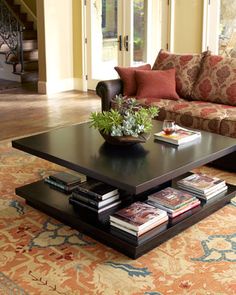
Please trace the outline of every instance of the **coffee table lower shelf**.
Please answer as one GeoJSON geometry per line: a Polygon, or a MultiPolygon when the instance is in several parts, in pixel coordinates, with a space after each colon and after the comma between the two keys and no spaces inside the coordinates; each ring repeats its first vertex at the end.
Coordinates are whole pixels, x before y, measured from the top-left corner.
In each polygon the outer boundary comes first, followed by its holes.
{"type": "Polygon", "coordinates": [[[37,182],[20,187],[16,189],[16,194],[24,198],[29,205],[44,212],[49,215],[75,229],[117,250],[134,259],[139,257],[177,234],[208,216],[230,202],[231,198],[235,196],[236,187],[228,184],[228,191],[219,197],[202,204],[200,209],[182,220],[173,225],[168,224],[168,226],[162,231],[152,236],[150,236],[142,242],[138,243],[130,242],[113,234],[109,225],[109,215],[113,212],[112,210],[108,211],[104,214],[97,215],[87,210],[76,210],[68,201],[69,196],[51,188],[42,180],[37,182]]]}

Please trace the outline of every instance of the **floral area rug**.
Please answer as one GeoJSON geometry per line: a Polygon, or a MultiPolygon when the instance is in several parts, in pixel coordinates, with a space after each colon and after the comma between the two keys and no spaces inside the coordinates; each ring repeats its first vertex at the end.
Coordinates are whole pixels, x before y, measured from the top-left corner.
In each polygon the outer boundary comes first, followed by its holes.
{"type": "MultiPolygon", "coordinates": [[[[43,160],[11,148],[10,143],[2,143],[0,147],[0,268],[0,294],[24,294],[37,295],[46,294],[65,295],[90,294],[125,295],[136,294],[153,295],[168,294],[172,295],[193,294],[216,295],[227,294],[231,295],[236,294],[236,201],[231,203],[205,219],[136,260],[132,260],[112,249],[107,247],[25,204],[23,199],[15,195],[14,191],[16,187],[35,181],[63,168],[43,160]]],[[[202,168],[207,173],[221,176],[230,182],[236,184],[236,174],[223,173],[214,169],[202,168]]]]}

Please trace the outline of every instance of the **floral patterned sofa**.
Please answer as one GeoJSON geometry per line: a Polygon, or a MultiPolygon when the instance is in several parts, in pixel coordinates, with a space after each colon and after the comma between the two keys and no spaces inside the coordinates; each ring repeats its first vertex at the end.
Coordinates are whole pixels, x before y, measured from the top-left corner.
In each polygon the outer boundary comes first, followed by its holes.
{"type": "MultiPolygon", "coordinates": [[[[236,59],[232,58],[213,55],[209,52],[205,52],[201,54],[177,54],[171,53],[161,50],[158,55],[154,64],[150,72],[156,71],[156,73],[165,71],[175,68],[175,87],[178,98],[173,93],[173,82],[170,86],[171,90],[161,95],[148,90],[155,87],[157,80],[148,79],[148,75],[151,77],[154,73],[150,74],[137,68],[130,68],[127,77],[126,68],[121,69],[125,75],[118,71],[121,79],[105,81],[100,81],[97,86],[96,93],[102,98],[102,110],[108,110],[111,106],[111,100],[118,94],[126,95],[128,84],[130,81],[130,71],[133,69],[134,79],[140,76],[140,72],[147,76],[144,80],[136,80],[137,93],[141,93],[139,87],[148,89],[145,97],[145,90],[142,96],[137,97],[142,104],[147,105],[155,105],[161,108],[157,120],[171,119],[175,120],[177,124],[187,127],[208,131],[231,137],[236,138],[236,59]],[[149,93],[152,97],[147,97],[149,93]]],[[[236,164],[236,152],[230,156],[229,165],[232,169],[232,160],[236,164]]],[[[170,84],[163,84],[167,89],[170,84]]],[[[226,160],[222,159],[225,167],[226,160]]]]}

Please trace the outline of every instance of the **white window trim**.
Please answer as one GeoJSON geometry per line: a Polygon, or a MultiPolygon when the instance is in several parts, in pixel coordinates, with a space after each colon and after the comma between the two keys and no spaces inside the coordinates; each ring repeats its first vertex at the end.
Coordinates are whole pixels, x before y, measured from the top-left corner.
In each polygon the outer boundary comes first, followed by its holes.
{"type": "Polygon", "coordinates": [[[219,32],[218,32],[220,17],[220,0],[216,0],[212,1],[208,0],[204,0],[203,7],[203,22],[202,43],[202,50],[204,51],[208,49],[214,54],[218,54],[219,44],[218,38],[219,32]]]}

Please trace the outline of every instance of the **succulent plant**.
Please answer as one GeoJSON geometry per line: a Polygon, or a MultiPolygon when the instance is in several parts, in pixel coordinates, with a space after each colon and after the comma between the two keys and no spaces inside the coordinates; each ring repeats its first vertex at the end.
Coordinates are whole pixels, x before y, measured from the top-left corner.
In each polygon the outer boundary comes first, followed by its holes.
{"type": "Polygon", "coordinates": [[[146,107],[141,106],[135,98],[127,98],[120,95],[114,98],[111,105],[115,106],[110,111],[96,112],[91,113],[90,120],[91,118],[91,126],[97,129],[101,132],[108,135],[115,136],[131,136],[136,137],[140,134],[144,132],[149,132],[152,127],[152,119],[158,114],[159,110],[157,107],[152,107],[144,106],[146,107]]]}

